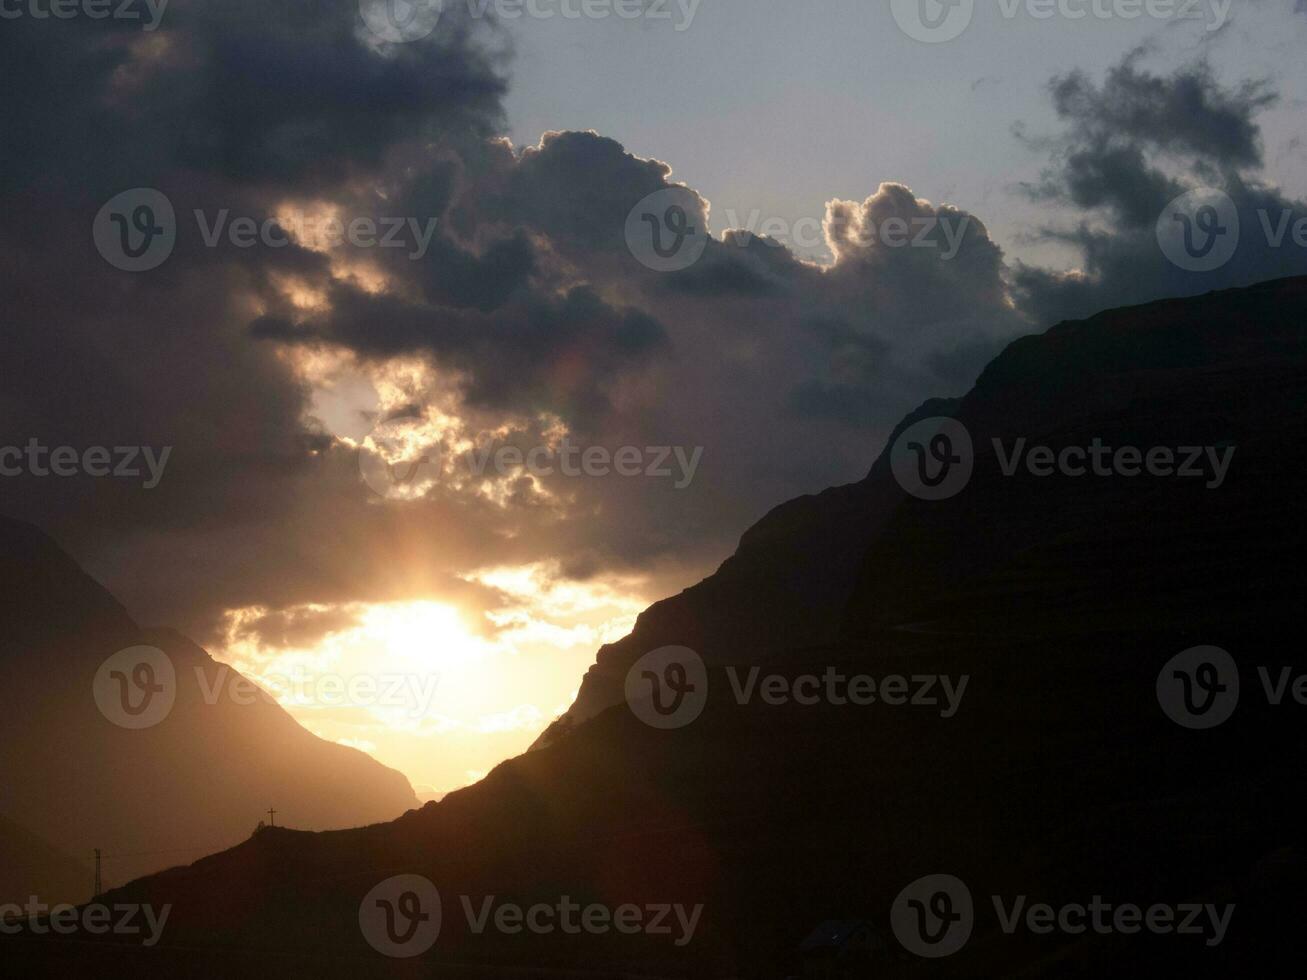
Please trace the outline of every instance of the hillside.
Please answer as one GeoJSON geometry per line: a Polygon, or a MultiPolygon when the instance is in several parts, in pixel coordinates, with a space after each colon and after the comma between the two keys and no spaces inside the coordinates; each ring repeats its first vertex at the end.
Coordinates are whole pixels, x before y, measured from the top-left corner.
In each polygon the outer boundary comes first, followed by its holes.
{"type": "Polygon", "coordinates": [[[1298,279],[1109,313],[1012,344],[959,403],[931,403],[911,419],[946,413],[968,429],[975,449],[971,479],[944,500],[921,500],[899,487],[891,445],[860,484],[782,506],[752,532],[719,575],[646,613],[632,637],[605,650],[588,683],[598,695],[536,750],[499,766],[482,782],[381,826],[330,833],[268,831],[230,850],[117,889],[110,899],[172,906],[166,940],[149,950],[116,942],[110,961],[104,949],[23,936],[0,945],[21,966],[89,977],[109,963],[136,977],[225,975],[273,964],[281,976],[538,976],[791,977],[804,968],[799,947],[819,922],[864,921],[891,937],[891,908],[906,884],[929,874],[952,874],[971,887],[976,913],[970,941],[947,959],[917,959],[891,939],[868,972],[882,977],[1281,975],[1296,963],[1307,848],[1298,789],[1307,748],[1302,705],[1265,687],[1261,677],[1301,678],[1305,668],[1296,629],[1304,585],[1302,501],[1307,490],[1307,331],[1300,316],[1307,280],[1298,279]],[[665,935],[474,929],[463,902],[556,903],[563,895],[583,903],[702,906],[697,932],[685,944],[665,935]],[[1005,931],[990,899],[1006,901],[1234,906],[1221,938],[1143,931],[1005,931]],[[643,724],[624,703],[604,707],[633,657],[666,642],[699,645],[707,663],[707,705],[694,723],[664,731],[643,724]],[[1022,464],[1003,475],[1014,446],[1083,447],[1096,441],[1139,448],[1206,446],[1229,463],[1220,477],[1036,474],[1022,464]],[[412,961],[378,955],[360,926],[360,908],[379,884],[400,873],[427,877],[443,898],[438,942],[412,961]],[[1200,644],[1223,647],[1238,666],[1238,706],[1226,723],[1204,731],[1177,724],[1159,694],[1175,655],[1200,644]],[[753,667],[786,678],[864,675],[920,693],[917,677],[966,693],[952,705],[885,697],[866,705],[824,696],[810,704],[736,695],[753,667]]]}

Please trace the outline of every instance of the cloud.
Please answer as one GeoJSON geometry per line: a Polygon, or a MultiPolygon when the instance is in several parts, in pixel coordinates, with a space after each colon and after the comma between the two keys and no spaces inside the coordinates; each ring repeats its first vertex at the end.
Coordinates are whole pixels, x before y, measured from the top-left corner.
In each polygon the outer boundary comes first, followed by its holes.
{"type": "Polygon", "coordinates": [[[1078,70],[1052,80],[1053,103],[1064,129],[1055,138],[1027,141],[1033,148],[1050,151],[1052,159],[1042,181],[1026,190],[1034,198],[1077,216],[1074,222],[1051,222],[1039,231],[1043,239],[1070,247],[1081,259],[1078,268],[1059,272],[1018,263],[1011,273],[1014,300],[1033,322],[1043,324],[1089,316],[1101,310],[1169,296],[1187,295],[1307,272],[1307,250],[1293,247],[1287,238],[1277,242],[1265,232],[1307,216],[1307,207],[1259,177],[1264,151],[1257,116],[1279,98],[1264,79],[1224,86],[1206,61],[1182,66],[1167,74],[1157,74],[1140,66],[1147,51],[1129,53],[1098,85],[1078,70]],[[1186,192],[1208,187],[1228,196],[1240,231],[1237,249],[1228,262],[1213,271],[1195,272],[1175,264],[1160,247],[1156,227],[1173,201],[1186,192]]]}
{"type": "MultiPolygon", "coordinates": [[[[469,610],[486,637],[511,628],[512,599],[479,572],[552,562],[559,579],[627,582],[643,598],[675,591],[722,560],[744,529],[779,501],[860,477],[896,422],[929,396],[960,394],[1004,342],[1054,318],[1212,285],[1164,263],[1146,217],[1168,193],[1217,173],[1242,210],[1284,202],[1255,176],[1261,148],[1254,117],[1272,98],[1264,85],[1222,87],[1204,67],[1158,77],[1130,58],[1099,84],[1073,74],[1051,89],[1065,127],[1039,194],[1072,217],[1048,233],[1083,253],[1083,267],[1070,275],[1009,263],[979,216],[883,182],[860,200],[831,200],[823,224],[832,263],[805,262],[783,243],[738,231],[710,240],[689,268],[658,273],[635,258],[624,237],[628,214],[652,193],[671,191],[695,228],[710,228],[711,201],[676,181],[672,168],[592,132],[546,133],[536,145],[517,149],[503,139],[504,50],[494,26],[448,9],[429,40],[390,46],[369,38],[350,3],[196,2],[155,35],[75,22],[49,32],[24,19],[5,26],[0,49],[15,85],[0,110],[6,222],[0,229],[1,296],[10,320],[0,337],[0,408],[17,443],[173,446],[165,480],[148,493],[129,481],[6,478],[6,509],[48,527],[143,619],[177,624],[205,640],[221,639],[229,610],[262,610],[247,626],[253,642],[296,647],[346,628],[353,608],[428,598],[469,610]],[[488,446],[556,446],[562,437],[592,447],[703,450],[694,480],[470,471],[467,463],[488,446]],[[158,187],[179,215],[176,249],[155,271],[126,274],[101,259],[89,230],[107,199],[133,187],[158,187]],[[383,497],[361,479],[358,449],[381,419],[409,415],[441,470],[416,494],[383,497]],[[402,220],[401,235],[433,228],[425,250],[333,244],[293,233],[294,219],[402,220]],[[203,239],[222,214],[290,234],[284,246],[203,239]]],[[[1267,252],[1231,263],[1231,280],[1295,268],[1267,252]]],[[[545,615],[532,636],[550,638],[545,615]]]]}
{"type": "Polygon", "coordinates": [[[1072,71],[1051,81],[1053,108],[1072,130],[1072,137],[1079,141],[1120,140],[1170,153],[1198,156],[1221,166],[1258,166],[1262,159],[1260,132],[1253,118],[1259,110],[1274,104],[1278,98],[1265,81],[1251,80],[1230,88],[1220,85],[1207,61],[1179,68],[1169,75],[1156,75],[1139,66],[1148,50],[1137,49],[1108,71],[1103,85],[1095,85],[1083,71],[1072,71]]]}

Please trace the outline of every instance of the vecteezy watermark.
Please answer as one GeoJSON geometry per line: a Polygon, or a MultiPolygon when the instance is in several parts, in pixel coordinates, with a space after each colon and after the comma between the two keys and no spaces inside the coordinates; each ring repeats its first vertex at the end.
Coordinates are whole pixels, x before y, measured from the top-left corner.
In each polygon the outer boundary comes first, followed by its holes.
{"type": "MultiPolygon", "coordinates": [[[[1156,684],[1158,702],[1165,714],[1177,724],[1185,728],[1198,730],[1214,728],[1229,720],[1240,702],[1240,671],[1234,658],[1224,649],[1213,646],[1200,646],[1186,650],[1167,661],[1159,673],[1156,684]]],[[[1279,707],[1289,700],[1300,706],[1307,706],[1307,673],[1295,673],[1293,667],[1283,666],[1275,669],[1260,664],[1257,668],[1260,689],[1270,707],[1279,707]]]]}
{"type": "Polygon", "coordinates": [[[1179,268],[1195,272],[1209,272],[1221,267],[1230,261],[1237,249],[1241,231],[1239,212],[1232,199],[1222,191],[1209,188],[1197,188],[1178,197],[1169,203],[1159,218],[1156,227],[1157,240],[1164,255],[1179,268]]]}
{"type": "MultiPolygon", "coordinates": [[[[462,0],[471,19],[493,18],[504,22],[526,18],[536,20],[605,20],[615,17],[622,20],[671,21],[676,32],[689,30],[702,0],[462,0]]],[[[380,39],[392,43],[403,43],[423,40],[435,30],[447,2],[452,10],[460,0],[359,0],[360,13],[369,30],[380,39]]]]}
{"type": "Polygon", "coordinates": [[[676,185],[653,192],[637,203],[630,211],[625,223],[624,234],[629,251],[640,263],[657,272],[681,271],[695,264],[706,249],[710,236],[703,221],[702,205],[697,195],[686,187],[676,185]]]}
{"type": "MultiPolygon", "coordinates": [[[[951,676],[935,674],[888,674],[879,678],[864,674],[845,674],[831,665],[820,674],[810,673],[791,677],[777,673],[762,674],[762,667],[754,666],[745,671],[730,665],[726,669],[731,695],[739,706],[757,702],[769,706],[855,706],[922,707],[936,710],[943,719],[956,715],[970,680],[970,675],[951,676]]],[[[625,699],[632,713],[648,726],[664,730],[683,728],[697,719],[707,705],[708,681],[705,664],[695,651],[685,646],[664,646],[645,654],[628,669],[624,686],[625,699]]]]}
{"type": "MultiPolygon", "coordinates": [[[[424,717],[433,701],[439,681],[438,675],[393,673],[343,675],[329,672],[313,673],[298,667],[288,674],[270,673],[262,677],[266,690],[224,664],[218,664],[213,672],[200,665],[192,668],[202,704],[213,706],[224,700],[236,705],[294,703],[333,707],[406,709],[411,717],[424,717]]],[[[141,645],[119,651],[103,661],[93,681],[93,696],[102,714],[114,724],[131,729],[151,728],[167,718],[175,704],[180,682],[173,660],[159,648],[141,645]]]]}
{"type": "Polygon", "coordinates": [[[0,904],[0,934],[9,935],[21,934],[69,936],[79,934],[124,936],[128,937],[143,936],[142,945],[151,948],[159,942],[173,906],[168,903],[157,908],[148,904],[120,903],[109,905],[95,901],[79,907],[68,904],[47,905],[32,895],[26,904],[0,904]]]}
{"type": "MultiPolygon", "coordinates": [[[[603,446],[581,446],[564,436],[555,443],[530,446],[484,444],[459,454],[469,477],[480,479],[491,473],[502,478],[524,473],[539,478],[557,475],[567,478],[627,478],[672,479],[674,489],[683,490],[691,484],[702,459],[704,447],[658,446],[623,446],[613,450],[603,446]]],[[[427,443],[413,427],[418,420],[407,417],[383,420],[359,445],[358,462],[363,482],[381,497],[410,499],[422,496],[429,487],[440,481],[444,470],[441,446],[427,443]]]]}
{"type": "Polygon", "coordinates": [[[165,445],[157,454],[152,446],[95,446],[80,450],[70,446],[47,447],[33,436],[24,447],[0,445],[0,477],[16,477],[23,476],[68,478],[83,475],[98,478],[140,479],[145,476],[137,460],[144,461],[148,474],[141,485],[148,490],[158,486],[173,448],[165,445]]]}
{"type": "MultiPolygon", "coordinates": [[[[691,191],[675,185],[646,196],[629,212],[625,226],[626,241],[631,254],[645,266],[659,272],[674,272],[686,269],[700,261],[711,237],[702,225],[700,204],[691,191]]],[[[892,216],[878,222],[868,219],[846,230],[846,239],[852,246],[927,249],[936,250],[944,261],[952,260],[960,251],[973,218],[969,215],[919,215],[910,217],[892,216]]],[[[721,243],[745,249],[755,240],[774,248],[789,246],[802,251],[813,251],[826,245],[823,220],[810,216],[793,220],[777,216],[764,217],[758,208],[743,216],[730,207],[723,212],[727,226],[721,243]]]]}
{"type": "Polygon", "coordinates": [[[93,680],[92,691],[95,703],[106,719],[122,728],[137,730],[153,727],[163,721],[173,709],[177,693],[177,676],[172,660],[161,650],[153,646],[139,645],[120,650],[106,659],[99,667],[93,680]]]}
{"type": "Polygon", "coordinates": [[[345,220],[332,215],[320,216],[293,210],[262,219],[246,216],[232,218],[229,209],[222,209],[209,216],[197,208],[194,213],[205,247],[218,248],[225,238],[232,247],[247,249],[261,245],[270,248],[282,248],[297,244],[317,250],[329,250],[347,245],[359,249],[404,249],[406,257],[417,261],[426,255],[436,229],[437,219],[390,216],[358,216],[345,220]]]}
{"type": "Polygon", "coordinates": [[[93,240],[98,251],[113,267],[130,272],[144,272],[158,267],[170,256],[176,244],[177,222],[171,201],[160,191],[150,188],[134,188],[117,194],[102,206],[93,222],[93,240]]]}
{"type": "MultiPolygon", "coordinates": [[[[1011,21],[1021,16],[1037,21],[1059,19],[1076,22],[1092,19],[1100,21],[1133,21],[1144,17],[1159,21],[1202,21],[1207,32],[1217,31],[1227,23],[1234,0],[997,0],[996,7],[1003,20],[1011,21]]],[[[941,43],[957,39],[971,25],[975,11],[975,0],[891,0],[891,11],[900,29],[912,39],[926,43],[941,43]]]]}
{"type": "Polygon", "coordinates": [[[941,958],[957,952],[967,943],[974,926],[974,912],[971,892],[960,879],[948,874],[932,874],[916,880],[901,890],[891,906],[891,928],[899,942],[910,952],[925,958],[941,958]]]}
{"type": "Polygon", "coordinates": [[[233,704],[245,706],[259,702],[277,704],[285,702],[330,707],[370,708],[374,707],[404,709],[413,718],[425,716],[434,698],[440,679],[436,674],[383,673],[346,675],[333,673],[314,673],[297,666],[289,674],[267,673],[259,676],[266,689],[239,674],[224,664],[219,664],[212,678],[198,665],[194,670],[202,701],[209,706],[215,705],[224,697],[233,704]]]}
{"type": "Polygon", "coordinates": [[[672,645],[650,651],[637,660],[628,671],[624,686],[625,699],[632,713],[650,727],[666,730],[683,728],[696,720],[706,706],[708,695],[707,667],[697,653],[688,647],[672,645]]]}
{"type": "MultiPolygon", "coordinates": [[[[507,935],[530,934],[602,935],[611,934],[659,936],[673,937],[674,946],[681,947],[692,941],[705,907],[701,903],[689,908],[674,903],[622,904],[613,907],[599,903],[580,904],[564,894],[555,900],[525,906],[490,895],[477,896],[461,895],[458,900],[470,934],[478,936],[491,932],[507,935]]],[[[359,906],[359,926],[366,942],[383,955],[399,958],[418,956],[433,947],[441,930],[441,897],[435,885],[428,878],[407,873],[384,880],[369,891],[359,906]]]]}
{"type": "Polygon", "coordinates": [[[143,21],[142,30],[151,32],[157,29],[170,0],[0,0],[0,19],[9,20],[28,18],[35,20],[69,20],[79,18],[94,20],[143,21]]]}
{"type": "MultiPolygon", "coordinates": [[[[1235,257],[1242,238],[1241,218],[1236,203],[1222,190],[1211,188],[1196,188],[1172,200],[1160,215],[1156,227],[1156,238],[1165,257],[1179,268],[1194,272],[1209,272],[1223,267],[1235,257]]],[[[1297,248],[1307,250],[1307,217],[1285,208],[1274,212],[1264,208],[1256,210],[1257,224],[1267,248],[1279,249],[1291,244],[1297,248]]]]}
{"type": "Polygon", "coordinates": [[[896,440],[891,450],[891,469],[898,483],[910,494],[924,500],[943,500],[959,494],[971,480],[975,459],[970,433],[960,421],[946,417],[933,417],[918,421],[904,430],[896,440]]]}
{"type": "MultiPolygon", "coordinates": [[[[972,219],[970,215],[919,215],[911,217],[892,216],[878,222],[868,219],[846,229],[842,241],[865,248],[877,245],[893,249],[908,248],[937,250],[943,261],[953,260],[959,252],[972,219]]],[[[736,210],[727,208],[723,213],[730,233],[723,240],[745,248],[754,238],[774,248],[789,245],[802,250],[813,250],[826,244],[822,221],[812,216],[793,220],[777,217],[763,218],[760,210],[754,209],[742,219],[736,210]]]]}
{"type": "MultiPolygon", "coordinates": [[[[1028,895],[1017,895],[1009,899],[996,894],[990,897],[1000,932],[1009,936],[1023,930],[1038,936],[1057,932],[1074,936],[1093,932],[1100,935],[1145,933],[1201,938],[1206,946],[1215,947],[1225,939],[1236,906],[1192,903],[1112,903],[1095,894],[1088,902],[1056,905],[1044,902],[1030,903],[1028,895]]],[[[975,927],[977,918],[970,889],[958,877],[945,874],[932,874],[916,880],[903,889],[895,899],[890,912],[892,931],[906,950],[921,957],[939,958],[955,954],[966,945],[975,927]]]]}
{"type": "MultiPolygon", "coordinates": [[[[1087,445],[1062,446],[1032,445],[1024,436],[1007,443],[997,436],[990,441],[1001,476],[1012,478],[1022,471],[1035,478],[1065,477],[1069,478],[1094,477],[1201,479],[1207,489],[1218,490],[1226,481],[1237,447],[1232,445],[1212,446],[1108,446],[1097,436],[1087,445]]],[[[959,494],[971,479],[977,461],[969,431],[958,419],[936,417],[919,421],[901,432],[891,450],[891,470],[902,489],[923,500],[943,500],[959,494]]]]}
{"type": "Polygon", "coordinates": [[[836,667],[827,667],[822,675],[806,674],[792,678],[776,673],[761,677],[761,668],[754,666],[742,680],[736,667],[727,667],[728,679],[737,704],[745,705],[755,698],[766,705],[779,706],[792,703],[801,706],[827,705],[836,706],[866,706],[881,704],[892,707],[906,706],[936,708],[941,718],[952,718],[957,712],[971,677],[963,673],[957,680],[948,675],[930,674],[888,674],[878,679],[866,674],[844,675],[836,667]]]}
{"type": "MultiPolygon", "coordinates": [[[[225,208],[209,213],[197,208],[192,211],[202,245],[207,248],[232,247],[240,249],[259,247],[278,249],[293,245],[323,251],[346,246],[359,249],[403,249],[408,259],[419,260],[426,256],[437,227],[437,218],[362,215],[344,219],[333,213],[311,213],[293,209],[280,211],[276,216],[234,216],[225,208]]],[[[173,205],[165,194],[150,188],[136,188],[117,195],[102,207],[93,223],[93,238],[98,251],[108,263],[123,271],[142,272],[156,268],[171,256],[178,238],[178,225],[173,205]]]]}
{"type": "Polygon", "coordinates": [[[359,0],[360,15],[368,29],[381,40],[392,43],[404,43],[422,40],[427,37],[435,30],[443,10],[443,0],[359,0]]]}
{"type": "Polygon", "coordinates": [[[1233,713],[1239,701],[1239,673],[1237,665],[1228,652],[1213,646],[1201,646],[1184,651],[1167,662],[1159,673],[1156,684],[1158,701],[1164,712],[1179,725],[1192,729],[1208,729],[1224,723],[1233,713]]]}
{"type": "Polygon", "coordinates": [[[441,929],[441,900],[438,890],[430,880],[414,873],[387,878],[371,889],[360,903],[358,915],[360,931],[370,946],[384,955],[396,958],[407,958],[423,954],[435,944],[441,929]]]}
{"type": "Polygon", "coordinates": [[[702,0],[465,0],[470,16],[481,19],[491,13],[499,20],[515,20],[525,17],[538,20],[561,18],[569,20],[604,20],[614,17],[625,20],[671,21],[676,32],[689,30],[702,0]]]}

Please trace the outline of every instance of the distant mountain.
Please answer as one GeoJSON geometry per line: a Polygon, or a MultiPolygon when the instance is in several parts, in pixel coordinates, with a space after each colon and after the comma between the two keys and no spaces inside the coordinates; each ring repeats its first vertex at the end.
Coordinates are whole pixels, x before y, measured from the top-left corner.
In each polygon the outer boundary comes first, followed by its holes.
{"type": "MultiPolygon", "coordinates": [[[[483,781],[385,825],[334,833],[267,831],[231,850],[117,889],[107,899],[172,906],[166,939],[153,949],[104,948],[29,937],[0,944],[18,967],[91,977],[110,965],[135,977],[224,976],[274,963],[280,975],[319,977],[625,976],[786,978],[818,969],[804,943],[823,922],[862,922],[874,968],[855,976],[1284,976],[1300,966],[1298,935],[1307,910],[1307,839],[1300,790],[1307,750],[1306,708],[1262,681],[1307,675],[1298,624],[1307,574],[1303,506],[1307,493],[1307,326],[1302,319],[1307,279],[1106,313],[1011,345],[961,401],[927,404],[912,419],[950,415],[975,445],[971,478],[944,499],[925,501],[899,487],[890,447],[862,483],[785,505],[751,531],[717,576],[645,613],[631,638],[604,650],[572,717],[537,749],[498,767],[483,781]],[[558,903],[562,895],[580,903],[703,906],[694,937],[474,929],[463,910],[484,903],[558,903]],[[1233,912],[1221,937],[1133,929],[1005,931],[992,899],[1015,903],[1207,906],[1233,912]],[[660,731],[613,699],[633,658],[667,642],[694,645],[708,661],[706,708],[691,725],[660,731]],[[1219,489],[1193,477],[1033,473],[1012,454],[1045,445],[1052,457],[1097,441],[1110,446],[1235,449],[1219,489]],[[909,882],[942,873],[963,881],[974,899],[974,930],[957,952],[943,959],[917,958],[896,939],[891,909],[909,882]],[[427,877],[443,898],[438,941],[415,961],[377,954],[359,922],[373,888],[399,874],[427,877]],[[1224,648],[1238,669],[1214,679],[1240,690],[1230,719],[1205,731],[1179,724],[1158,691],[1172,657],[1200,644],[1224,648]],[[905,703],[771,703],[733,693],[752,668],[787,678],[864,674],[883,684],[904,677],[905,703]],[[919,701],[921,677],[967,686],[953,712],[919,701]]],[[[961,460],[957,441],[929,451],[961,460]]]]}
{"type": "MultiPolygon", "coordinates": [[[[351,827],[392,819],[419,804],[406,779],[357,750],[319,739],[298,725],[281,707],[239,685],[249,683],[176,631],[140,629],[111,595],[88,576],[44,534],[26,524],[0,518],[0,712],[6,721],[0,746],[0,812],[67,853],[89,863],[94,847],[103,849],[105,884],[119,884],[145,873],[188,861],[245,839],[271,806],[287,824],[314,829],[351,827]],[[158,725],[140,730],[121,727],[99,709],[94,690],[100,665],[114,653],[141,644],[163,651],[175,672],[175,703],[158,725]]],[[[14,885],[40,895],[43,889],[14,880],[14,885]]]]}
{"type": "Polygon", "coordinates": [[[92,897],[93,877],[91,865],[64,853],[36,834],[0,815],[0,906],[12,903],[22,905],[35,895],[48,903],[81,903],[92,897]]]}

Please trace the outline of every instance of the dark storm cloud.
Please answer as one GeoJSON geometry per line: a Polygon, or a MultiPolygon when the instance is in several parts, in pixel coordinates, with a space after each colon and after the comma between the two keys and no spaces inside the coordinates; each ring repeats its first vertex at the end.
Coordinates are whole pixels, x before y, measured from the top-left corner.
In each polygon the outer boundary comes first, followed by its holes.
{"type": "Polygon", "coordinates": [[[623,234],[627,215],[637,201],[668,185],[669,166],[658,161],[637,159],[618,142],[589,132],[546,133],[538,146],[526,148],[516,162],[509,165],[510,171],[498,193],[491,190],[482,206],[485,217],[523,223],[544,232],[557,247],[572,254],[604,252],[614,256],[625,251],[623,234]]]}
{"type": "Polygon", "coordinates": [[[1053,105],[1058,115],[1070,125],[1075,139],[1086,141],[1106,138],[1136,143],[1164,151],[1196,155],[1222,166],[1253,166],[1261,164],[1260,132],[1254,120],[1256,113],[1277,100],[1264,82],[1250,81],[1229,89],[1220,85],[1206,62],[1184,67],[1167,76],[1156,75],[1138,66],[1146,51],[1138,49],[1109,71],[1102,85],[1095,85],[1084,72],[1074,71],[1054,79],[1051,86],[1053,105]]]}
{"type": "Polygon", "coordinates": [[[745,231],[728,231],[721,241],[711,240],[699,261],[689,268],[653,280],[651,288],[698,297],[755,296],[779,293],[787,289],[801,275],[800,262],[783,244],[745,231]]]}
{"type": "MultiPolygon", "coordinates": [[[[0,38],[6,97],[0,101],[0,209],[0,300],[7,321],[0,336],[2,444],[172,446],[167,474],[148,494],[114,479],[9,478],[4,481],[4,510],[45,525],[122,594],[136,612],[205,632],[229,606],[375,596],[391,591],[375,543],[394,539],[357,491],[357,470],[333,470],[330,439],[306,420],[309,392],[274,348],[250,341],[248,325],[259,306],[275,312],[285,304],[272,282],[282,274],[320,283],[330,277],[328,258],[300,247],[243,250],[204,247],[189,215],[195,209],[264,218],[281,202],[315,196],[357,200],[360,186],[382,190],[386,172],[418,153],[435,160],[419,189],[437,206],[451,179],[440,147],[476,144],[500,127],[503,82],[494,38],[484,24],[475,33],[451,10],[441,30],[419,44],[380,46],[366,33],[354,4],[323,0],[196,0],[172,6],[154,33],[117,20],[6,20],[0,38]],[[109,266],[91,245],[90,224],[101,204],[122,190],[156,186],[172,200],[180,220],[177,248],[165,265],[144,275],[125,274],[109,266]]],[[[485,279],[512,278],[515,256],[491,257],[485,279]]],[[[485,287],[459,299],[474,304],[485,301],[485,287]]],[[[417,579],[435,581],[412,554],[417,579]]],[[[449,550],[473,548],[451,533],[449,550]]]]}
{"type": "Polygon", "coordinates": [[[1033,196],[1056,200],[1065,197],[1078,207],[1088,209],[1103,207],[1110,208],[1124,225],[1138,228],[1152,225],[1164,204],[1179,193],[1179,184],[1162,173],[1149,167],[1142,148],[1137,145],[1114,145],[1109,139],[1094,137],[1090,146],[1077,148],[1068,153],[1061,173],[1035,192],[1033,196]]]}
{"type": "MultiPolygon", "coordinates": [[[[1067,131],[1042,191],[1049,202],[1106,217],[1052,233],[1085,252],[1082,276],[1009,266],[979,217],[887,182],[859,201],[831,201],[825,221],[833,264],[803,262],[786,245],[738,232],[708,241],[700,261],[681,271],[658,273],[637,261],[624,240],[628,214],[649,194],[675,187],[696,226],[710,227],[711,203],[674,181],[670,168],[591,132],[551,133],[522,150],[501,139],[503,78],[497,38],[450,8],[427,41],[383,46],[366,35],[352,2],[191,2],[154,35],[76,23],[7,22],[0,46],[9,91],[0,106],[2,300],[10,321],[0,336],[2,444],[24,443],[174,446],[166,476],[152,492],[112,481],[17,479],[5,482],[5,509],[52,529],[144,618],[172,622],[212,639],[226,609],[259,605],[268,611],[252,628],[268,641],[305,643],[346,621],[315,606],[437,595],[482,610],[500,600],[458,578],[474,568],[555,560],[564,575],[589,578],[634,570],[675,586],[722,559],[743,529],[781,500],[861,476],[895,423],[929,396],[962,394],[993,350],[1048,317],[1211,286],[1165,265],[1150,234],[1148,210],[1197,174],[1229,171],[1229,192],[1247,209],[1280,201],[1249,172],[1260,157],[1254,116],[1270,98],[1257,86],[1224,90],[1203,70],[1154,78],[1129,60],[1100,85],[1069,75],[1053,88],[1067,131]],[[489,495],[476,482],[436,486],[421,500],[385,501],[361,482],[355,445],[380,415],[419,415],[433,406],[458,416],[465,437],[537,445],[559,424],[588,445],[703,448],[702,464],[688,488],[650,479],[509,476],[489,495]],[[189,216],[196,210],[272,218],[289,206],[435,223],[426,252],[204,245],[189,216]],[[112,194],[143,185],[166,192],[187,230],[164,266],[136,276],[110,267],[91,244],[91,220],[112,194]],[[330,385],[345,388],[381,374],[397,388],[386,405],[354,403],[330,385]],[[1187,155],[1186,171],[1163,171],[1155,158],[1187,155]],[[413,382],[395,363],[422,362],[429,374],[413,382]]],[[[1266,255],[1230,275],[1273,274],[1266,255]]]]}
{"type": "Polygon", "coordinates": [[[0,117],[6,137],[0,151],[5,170],[39,176],[54,171],[117,181],[147,178],[178,167],[213,173],[239,183],[305,181],[317,185],[376,169],[386,151],[399,141],[487,135],[498,126],[504,83],[495,67],[499,56],[460,24],[458,10],[443,20],[446,27],[422,43],[392,46],[383,54],[370,45],[354,3],[320,0],[269,3],[264,0],[200,0],[170,7],[165,25],[150,34],[117,20],[7,20],[0,41],[7,91],[0,117]]]}
{"type": "Polygon", "coordinates": [[[536,296],[489,313],[408,303],[387,295],[376,296],[342,285],[332,296],[330,313],[295,326],[282,319],[262,318],[251,325],[254,337],[285,342],[331,343],[376,360],[411,354],[430,354],[443,366],[466,372],[469,379],[465,392],[470,402],[484,408],[531,412],[554,411],[588,428],[592,417],[609,408],[602,386],[666,348],[666,336],[659,322],[640,310],[611,308],[588,287],[576,287],[562,297],[536,296]]]}
{"type": "Polygon", "coordinates": [[[1053,149],[1053,161],[1042,182],[1028,191],[1035,199],[1088,212],[1072,226],[1051,224],[1040,232],[1044,239],[1071,247],[1082,256],[1078,270],[1064,274],[1018,263],[1011,276],[1015,299],[1034,323],[1045,325],[1064,319],[1085,317],[1104,309],[1175,295],[1189,295],[1307,271],[1307,250],[1294,246],[1286,234],[1278,243],[1268,231],[1289,226],[1307,214],[1305,206],[1261,180],[1262,138],[1256,116],[1279,98],[1263,80],[1223,86],[1206,63],[1183,66],[1168,74],[1157,74],[1140,66],[1146,52],[1136,50],[1108,72],[1101,86],[1079,71],[1052,81],[1053,104],[1066,128],[1057,138],[1029,141],[1032,147],[1053,149]],[[1227,194],[1238,220],[1238,248],[1228,262],[1213,271],[1193,272],[1170,261],[1160,246],[1155,228],[1173,201],[1189,189],[1208,187],[1227,194]]]}

